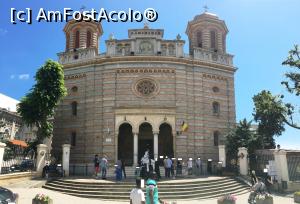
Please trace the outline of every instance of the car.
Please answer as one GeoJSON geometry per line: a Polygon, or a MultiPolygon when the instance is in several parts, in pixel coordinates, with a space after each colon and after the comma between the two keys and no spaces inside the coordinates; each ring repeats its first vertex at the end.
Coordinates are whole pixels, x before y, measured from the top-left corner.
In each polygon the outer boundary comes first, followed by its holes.
{"type": "Polygon", "coordinates": [[[18,202],[18,198],[19,198],[18,194],[14,193],[8,189],[1,187],[0,188],[0,204],[17,204],[18,202]]]}
{"type": "Polygon", "coordinates": [[[20,165],[20,171],[22,171],[33,170],[34,168],[34,161],[30,159],[25,159],[27,160],[23,160],[20,165]]]}
{"type": "Polygon", "coordinates": [[[20,164],[15,164],[11,166],[10,166],[9,170],[10,168],[10,171],[15,172],[16,171],[20,171],[20,164]]]}

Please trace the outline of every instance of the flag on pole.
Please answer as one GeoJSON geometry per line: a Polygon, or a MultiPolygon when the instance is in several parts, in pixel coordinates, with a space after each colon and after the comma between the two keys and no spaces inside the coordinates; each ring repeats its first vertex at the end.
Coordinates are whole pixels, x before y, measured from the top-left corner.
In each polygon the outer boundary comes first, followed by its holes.
{"type": "Polygon", "coordinates": [[[183,121],[181,128],[182,133],[183,132],[187,131],[188,128],[188,124],[183,121]]]}

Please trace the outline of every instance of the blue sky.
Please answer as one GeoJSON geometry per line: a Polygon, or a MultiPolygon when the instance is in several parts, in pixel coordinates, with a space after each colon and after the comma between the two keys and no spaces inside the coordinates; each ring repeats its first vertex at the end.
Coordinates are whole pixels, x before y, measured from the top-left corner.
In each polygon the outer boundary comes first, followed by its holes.
{"type": "MultiPolygon", "coordinates": [[[[56,0],[47,1],[33,0],[22,1],[18,0],[3,0],[0,7],[0,41],[1,45],[0,58],[0,92],[19,100],[30,89],[34,82],[33,77],[37,69],[49,58],[57,59],[56,53],[63,51],[65,46],[65,41],[63,31],[64,23],[39,23],[35,21],[30,25],[20,23],[15,25],[10,23],[10,8],[22,10],[30,7],[33,11],[33,16],[37,14],[38,8],[44,8],[48,10],[61,10],[67,6],[77,11],[83,5],[88,9],[94,8],[99,9],[103,7],[108,10],[126,10],[130,8],[142,11],[149,7],[155,8],[159,15],[158,21],[149,25],[153,28],[165,28],[165,38],[174,40],[178,32],[186,41],[184,52],[188,53],[188,43],[185,31],[188,21],[192,20],[194,16],[203,12],[203,6],[207,5],[210,12],[215,13],[226,22],[229,32],[227,39],[227,51],[235,55],[234,63],[238,70],[235,76],[236,110],[237,120],[244,118],[252,119],[253,104],[252,99],[253,95],[264,89],[270,90],[275,94],[286,93],[285,89],[280,85],[283,75],[287,68],[281,66],[281,62],[285,59],[289,50],[296,44],[300,44],[299,10],[300,6],[300,0],[184,0],[163,1],[159,0],[103,0],[99,1],[93,0],[60,1],[56,0]]],[[[100,52],[105,52],[104,40],[108,39],[109,34],[114,33],[115,38],[127,38],[127,29],[143,27],[143,23],[111,23],[103,22],[104,33],[100,43],[100,52]]],[[[276,140],[284,147],[300,148],[300,131],[287,127],[286,132],[276,140]]],[[[285,100],[299,105],[299,98],[288,96],[285,100]]]]}

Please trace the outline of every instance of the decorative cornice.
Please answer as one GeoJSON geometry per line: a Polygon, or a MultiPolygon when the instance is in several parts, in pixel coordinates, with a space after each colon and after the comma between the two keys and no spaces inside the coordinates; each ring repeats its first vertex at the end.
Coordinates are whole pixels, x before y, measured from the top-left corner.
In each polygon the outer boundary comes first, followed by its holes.
{"type": "Polygon", "coordinates": [[[203,78],[214,79],[216,80],[227,81],[227,78],[217,75],[215,75],[204,73],[203,76],[203,78]]]}
{"type": "Polygon", "coordinates": [[[116,72],[121,74],[122,73],[175,73],[175,70],[173,69],[169,69],[161,68],[163,69],[151,68],[132,68],[128,69],[122,68],[121,69],[117,69],[116,72]]]}
{"type": "Polygon", "coordinates": [[[86,74],[84,73],[82,74],[69,75],[65,75],[64,78],[65,80],[74,79],[78,79],[86,77],[86,74]]]}

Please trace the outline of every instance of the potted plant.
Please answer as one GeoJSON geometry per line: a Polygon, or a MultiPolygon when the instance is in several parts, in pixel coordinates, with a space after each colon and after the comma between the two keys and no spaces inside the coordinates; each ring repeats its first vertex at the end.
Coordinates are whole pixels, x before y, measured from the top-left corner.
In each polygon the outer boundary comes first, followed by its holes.
{"type": "Polygon", "coordinates": [[[270,194],[260,195],[261,194],[257,195],[256,199],[254,200],[256,200],[256,204],[273,204],[273,198],[270,194]]]}
{"type": "Polygon", "coordinates": [[[294,202],[296,203],[300,203],[300,191],[296,192],[294,194],[294,202]]]}
{"type": "Polygon", "coordinates": [[[38,194],[33,198],[32,203],[33,204],[53,204],[53,200],[48,196],[44,194],[38,194]]]}
{"type": "Polygon", "coordinates": [[[217,200],[218,204],[235,204],[237,199],[236,196],[229,194],[230,195],[226,195],[221,197],[217,200]]]}

